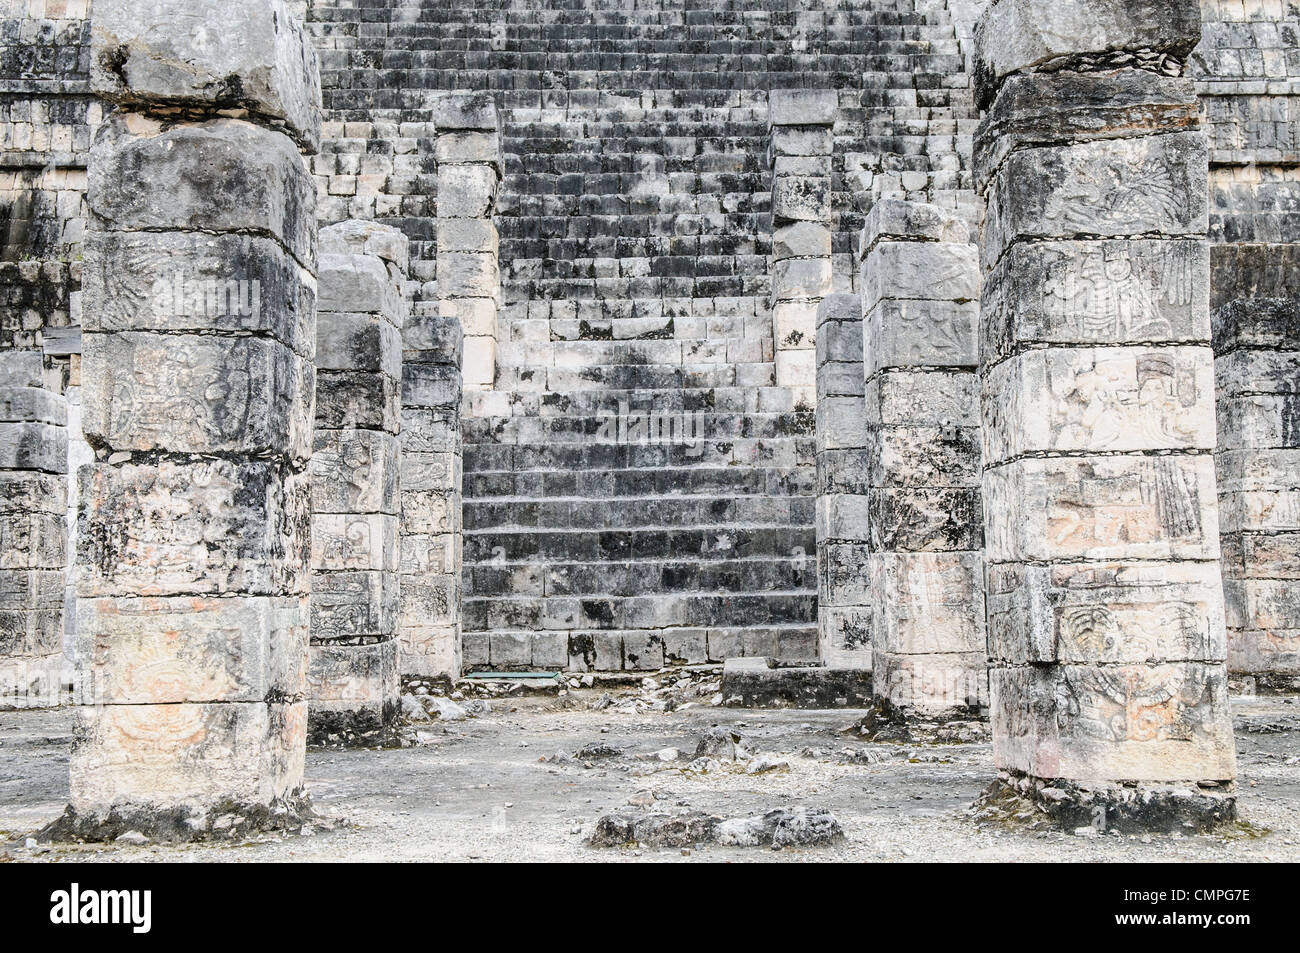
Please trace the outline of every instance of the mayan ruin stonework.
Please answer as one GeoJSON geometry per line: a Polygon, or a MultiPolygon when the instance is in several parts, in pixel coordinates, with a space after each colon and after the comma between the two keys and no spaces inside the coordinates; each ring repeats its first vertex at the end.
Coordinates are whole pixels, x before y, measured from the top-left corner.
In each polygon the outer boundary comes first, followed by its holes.
{"type": "MultiPolygon", "coordinates": [[[[444,803],[463,822],[507,830],[498,790],[566,801],[564,830],[595,846],[854,848],[876,807],[960,810],[960,827],[928,842],[942,853],[977,829],[1152,836],[1300,827],[1300,802],[1281,811],[1248,800],[1265,755],[1243,719],[1284,726],[1300,684],[1300,5],[1290,0],[228,0],[4,0],[0,61],[0,720],[64,745],[38,809],[42,842],[210,841],[317,830],[330,809],[370,789],[332,771],[362,764],[400,812],[444,803]],[[692,795],[647,780],[578,820],[581,784],[643,778],[667,767],[692,795]],[[806,770],[819,778],[771,803],[708,801],[728,784],[780,784],[806,770]],[[628,714],[690,727],[684,742],[644,734],[616,741],[628,714]],[[428,793],[461,770],[473,798],[428,793]],[[854,783],[834,808],[843,826],[812,795],[854,783]]],[[[0,735],[0,834],[11,772],[0,735]]]]}

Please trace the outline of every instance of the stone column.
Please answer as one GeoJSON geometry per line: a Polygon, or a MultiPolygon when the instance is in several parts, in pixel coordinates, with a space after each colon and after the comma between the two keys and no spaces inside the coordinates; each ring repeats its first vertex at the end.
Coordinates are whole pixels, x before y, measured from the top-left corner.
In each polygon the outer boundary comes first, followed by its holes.
{"type": "Polygon", "coordinates": [[[962,220],[936,206],[886,199],[873,206],[860,241],[864,360],[871,510],[869,575],[873,610],[873,689],[890,737],[905,738],[945,729],[945,722],[975,718],[987,704],[987,656],[983,580],[978,388],[976,376],[979,273],[978,253],[962,220]]]}
{"type": "Polygon", "coordinates": [[[1253,678],[1257,689],[1295,690],[1300,680],[1300,244],[1252,243],[1217,247],[1213,256],[1213,320],[1218,418],[1217,464],[1227,628],[1228,669],[1253,678]]]}
{"type": "Polygon", "coordinates": [[[462,661],[461,632],[462,500],[461,381],[462,335],[458,319],[429,313],[418,307],[403,329],[400,562],[401,584],[399,673],[403,676],[459,678],[462,661]]]}
{"type": "Polygon", "coordinates": [[[770,158],[772,173],[772,240],[771,281],[776,385],[793,389],[796,406],[812,407],[816,396],[815,336],[818,303],[832,291],[831,158],[833,147],[833,126],[838,110],[838,96],[834,90],[774,90],[769,94],[770,158]]]}
{"type": "Polygon", "coordinates": [[[309,573],[309,483],[306,469],[312,444],[315,340],[315,189],[302,154],[318,143],[320,91],[315,56],[301,25],[290,18],[282,0],[242,0],[196,5],[186,0],[96,0],[93,38],[96,91],[117,105],[95,136],[90,165],[90,221],[84,255],[83,424],[96,461],[80,470],[77,664],[93,689],[78,708],[71,765],[71,806],[52,834],[109,839],[130,828],[158,837],[232,836],[260,824],[291,824],[303,802],[309,573]]]}
{"type": "Polygon", "coordinates": [[[439,305],[442,316],[458,320],[463,333],[463,383],[466,390],[491,390],[495,381],[500,274],[498,260],[498,238],[494,215],[503,166],[499,116],[491,93],[445,95],[435,106],[435,122],[438,133],[435,146],[438,175],[437,225],[437,276],[439,305]]]}
{"type": "Polygon", "coordinates": [[[62,395],[45,388],[42,352],[37,350],[11,350],[0,355],[0,709],[57,706],[62,685],[64,572],[67,548],[66,501],[67,444],[66,409],[62,395]]]}
{"type": "Polygon", "coordinates": [[[992,713],[999,792],[1024,794],[1057,824],[1125,829],[1205,828],[1234,816],[1235,757],[1226,687],[1224,617],[1214,465],[1214,387],[1207,290],[1207,152],[1191,83],[1177,76],[1201,29],[1196,0],[997,0],[986,13],[977,34],[977,98],[988,111],[977,136],[976,173],[988,208],[980,246],[987,278],[980,311],[992,713]]]}
{"type": "Polygon", "coordinates": [[[819,658],[826,667],[869,669],[872,663],[870,584],[866,569],[868,562],[868,455],[864,389],[861,302],[857,295],[831,294],[818,306],[816,334],[817,384],[816,398],[817,542],[819,658]]]}
{"type": "Polygon", "coordinates": [[[386,742],[398,705],[397,621],[399,605],[399,451],[402,327],[407,306],[402,287],[408,268],[408,240],[399,230],[370,222],[349,221],[321,230],[318,274],[316,427],[311,465],[312,503],[312,565],[309,743],[362,747],[386,742]]]}

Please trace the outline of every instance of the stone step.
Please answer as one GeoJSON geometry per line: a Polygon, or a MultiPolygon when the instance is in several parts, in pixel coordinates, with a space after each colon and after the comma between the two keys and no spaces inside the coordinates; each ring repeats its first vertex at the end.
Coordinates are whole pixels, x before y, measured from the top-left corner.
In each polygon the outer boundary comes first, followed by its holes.
{"type": "Polygon", "coordinates": [[[572,498],[539,500],[530,498],[480,500],[466,499],[462,508],[464,530],[485,532],[498,529],[583,529],[594,531],[629,529],[794,526],[812,525],[814,518],[814,497],[702,497],[679,496],[675,497],[626,497],[611,499],[572,498]]]}
{"type": "Polygon", "coordinates": [[[467,669],[497,671],[563,669],[578,670],[631,670],[654,671],[667,665],[717,663],[736,657],[776,657],[791,661],[816,661],[816,626],[805,625],[753,626],[712,628],[672,627],[650,630],[583,630],[548,632],[510,630],[466,631],[464,635],[464,659],[467,669]]]}
{"type": "Polygon", "coordinates": [[[622,470],[703,467],[723,465],[769,467],[814,466],[815,448],[813,437],[794,438],[703,440],[696,445],[680,444],[639,444],[597,443],[553,445],[473,444],[464,447],[464,464],[467,472],[486,470],[622,470]]]}
{"type": "Polygon", "coordinates": [[[628,443],[653,445],[661,443],[739,438],[762,439],[814,436],[815,418],[811,409],[778,414],[762,413],[723,413],[676,411],[648,406],[623,408],[612,402],[604,414],[590,415],[482,417],[462,420],[463,441],[470,444],[494,443],[523,445],[606,444],[628,443]]]}
{"type": "Polygon", "coordinates": [[[468,565],[500,560],[511,562],[536,561],[574,562],[717,558],[788,558],[815,552],[815,532],[811,523],[805,526],[779,527],[725,527],[684,529],[590,530],[497,529],[465,532],[463,537],[464,559],[468,565]]]}
{"type": "Polygon", "coordinates": [[[662,468],[578,471],[569,470],[489,471],[466,471],[462,490],[467,501],[486,501],[500,497],[551,499],[562,497],[605,499],[627,496],[655,496],[709,494],[768,496],[810,496],[814,493],[815,474],[812,467],[701,467],[690,468],[662,468]]]}
{"type": "Polygon", "coordinates": [[[614,597],[651,596],[660,593],[709,592],[721,593],[808,592],[815,586],[815,567],[812,556],[795,556],[784,558],[685,560],[643,560],[632,562],[518,563],[478,563],[465,566],[465,587],[476,600],[507,596],[557,596],[598,595],[614,597]]]}
{"type": "Polygon", "coordinates": [[[468,392],[465,397],[463,417],[537,416],[544,417],[593,416],[613,408],[623,412],[643,413],[652,408],[654,412],[757,413],[779,414],[793,411],[793,401],[787,388],[728,387],[722,388],[666,390],[625,390],[609,389],[598,391],[508,393],[500,391],[468,392]]]}
{"type": "Polygon", "coordinates": [[[653,595],[621,597],[606,595],[541,597],[514,595],[492,598],[465,597],[462,608],[462,624],[465,631],[517,630],[524,631],[571,631],[593,629],[659,629],[674,626],[684,627],[792,625],[815,625],[817,599],[815,591],[755,593],[662,593],[653,595]]]}

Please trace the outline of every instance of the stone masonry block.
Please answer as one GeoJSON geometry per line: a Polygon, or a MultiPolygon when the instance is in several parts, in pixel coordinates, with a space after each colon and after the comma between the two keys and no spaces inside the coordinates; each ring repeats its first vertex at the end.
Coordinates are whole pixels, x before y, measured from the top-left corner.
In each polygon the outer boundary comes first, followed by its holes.
{"type": "Polygon", "coordinates": [[[305,27],[283,0],[224,0],[219,4],[196,4],[187,0],[96,0],[92,25],[91,85],[94,92],[114,102],[136,104],[180,104],[211,109],[245,108],[267,119],[279,121],[312,153],[319,147],[321,89],[316,53],[305,27]]]}
{"type": "Polygon", "coordinates": [[[774,89],[769,94],[769,123],[773,126],[784,126],[829,125],[835,122],[838,112],[838,93],[833,89],[774,89]]]}

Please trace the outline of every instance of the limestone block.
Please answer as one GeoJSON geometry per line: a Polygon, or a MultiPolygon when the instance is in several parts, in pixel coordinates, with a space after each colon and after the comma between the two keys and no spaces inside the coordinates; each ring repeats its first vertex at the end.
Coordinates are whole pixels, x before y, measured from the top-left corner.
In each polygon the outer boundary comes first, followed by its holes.
{"type": "Polygon", "coordinates": [[[406,406],[402,407],[401,439],[403,455],[414,453],[460,453],[461,445],[458,404],[454,407],[429,408],[406,406]]]}
{"type": "Polygon", "coordinates": [[[867,443],[866,410],[862,397],[829,397],[818,401],[816,409],[816,421],[818,445],[819,449],[852,449],[865,447],[867,443]]]}
{"type": "Polygon", "coordinates": [[[932,655],[976,652],[983,660],[986,650],[983,587],[983,562],[979,552],[877,552],[872,555],[870,565],[876,651],[897,655],[932,655]]]}
{"type": "Polygon", "coordinates": [[[440,298],[472,297],[481,298],[494,298],[500,291],[500,276],[496,255],[473,252],[439,252],[437,258],[437,271],[440,298]]]}
{"type": "Polygon", "coordinates": [[[980,484],[981,460],[979,429],[974,427],[931,427],[900,426],[875,428],[868,443],[869,480],[872,486],[881,488],[898,487],[975,486],[980,484]]]}
{"type": "Polygon", "coordinates": [[[1225,451],[1242,451],[1256,449],[1300,449],[1300,402],[1295,395],[1274,395],[1262,394],[1236,397],[1223,397],[1218,404],[1218,446],[1225,451]]]}
{"type": "Polygon", "coordinates": [[[84,331],[190,331],[247,332],[268,335],[309,360],[316,344],[310,331],[315,304],[315,280],[277,243],[261,236],[241,234],[212,235],[200,232],[90,232],[86,235],[82,294],[84,331]]]}
{"type": "Polygon", "coordinates": [[[856,542],[828,542],[818,548],[819,575],[824,582],[824,589],[829,605],[869,605],[872,597],[872,589],[869,572],[869,547],[865,540],[856,542]]]}
{"type": "Polygon", "coordinates": [[[468,327],[481,318],[470,316],[468,309],[491,309],[491,324],[495,327],[495,304],[484,299],[454,299],[439,302],[441,316],[413,315],[402,328],[404,363],[409,364],[439,364],[460,367],[463,336],[462,325],[468,327]]]}
{"type": "Polygon", "coordinates": [[[1224,533],[1221,540],[1224,556],[1225,574],[1241,578],[1300,579],[1300,531],[1271,531],[1266,533],[1224,533]]]}
{"type": "Polygon", "coordinates": [[[352,710],[359,707],[372,709],[380,715],[385,706],[396,707],[399,692],[398,669],[398,643],[393,640],[361,645],[311,645],[309,677],[312,711],[331,710],[352,710]]]}
{"type": "Polygon", "coordinates": [[[0,387],[43,387],[43,367],[42,352],[38,350],[6,350],[4,362],[0,362],[0,387]]]}
{"type": "Polygon", "coordinates": [[[1230,398],[1263,395],[1300,395],[1300,354],[1267,350],[1243,349],[1218,357],[1215,362],[1215,376],[1216,386],[1221,397],[1230,398]]]}
{"type": "MultiPolygon", "coordinates": [[[[64,634],[64,622],[62,605],[52,608],[0,609],[0,659],[11,661],[40,659],[61,654],[64,634]]],[[[3,674],[9,666],[0,667],[0,686],[9,681],[3,674]]]]}
{"type": "Polygon", "coordinates": [[[409,239],[395,227],[368,220],[350,219],[321,229],[318,237],[320,253],[357,254],[376,256],[395,266],[400,274],[406,274],[409,267],[409,239]]]}
{"type": "Polygon", "coordinates": [[[0,609],[43,609],[58,608],[62,606],[65,592],[64,573],[57,569],[0,569],[0,609]]]}
{"type": "Polygon", "coordinates": [[[0,389],[0,423],[24,423],[29,422],[46,424],[64,428],[67,424],[67,405],[62,395],[39,387],[12,387],[0,389]]]}
{"type": "Polygon", "coordinates": [[[882,426],[898,425],[971,427],[979,425],[979,404],[975,376],[967,372],[943,371],[909,371],[882,372],[866,382],[865,395],[869,425],[882,426]]]}
{"type": "Polygon", "coordinates": [[[870,496],[870,542],[875,552],[899,550],[908,552],[974,550],[982,547],[983,530],[980,491],[975,487],[901,487],[872,490],[870,496]]]}
{"type": "Polygon", "coordinates": [[[67,544],[66,514],[26,513],[9,513],[0,515],[0,569],[50,568],[66,566],[67,544]]]}
{"type": "Polygon", "coordinates": [[[314,448],[311,463],[311,503],[313,513],[399,513],[399,499],[400,443],[395,436],[371,430],[330,430],[318,429],[315,434],[314,448]]]}
{"type": "Polygon", "coordinates": [[[456,409],[460,406],[461,393],[459,369],[448,365],[420,364],[406,364],[403,369],[402,390],[402,408],[411,407],[456,409]]]}
{"type": "Polygon", "coordinates": [[[316,428],[329,430],[366,429],[398,434],[401,424],[401,401],[400,384],[390,374],[355,371],[322,370],[318,375],[315,412],[316,428]]]}
{"type": "Polygon", "coordinates": [[[460,454],[451,451],[433,452],[410,451],[402,453],[400,462],[402,491],[447,490],[460,485],[462,477],[462,459],[460,454]]]}
{"type": "Polygon", "coordinates": [[[1224,666],[1173,662],[1164,664],[1031,666],[993,669],[989,673],[994,732],[994,756],[998,765],[1039,777],[1084,780],[1114,778],[1141,781],[1229,780],[1235,777],[1235,758],[1224,666]]]}
{"type": "Polygon", "coordinates": [[[774,89],[769,94],[769,123],[773,126],[829,125],[834,123],[838,113],[838,93],[833,89],[774,89]]]}
{"type": "Polygon", "coordinates": [[[445,625],[421,625],[404,628],[401,632],[399,666],[403,675],[422,676],[450,675],[458,678],[461,670],[461,635],[457,626],[445,625]]]}
{"type": "MultiPolygon", "coordinates": [[[[0,516],[66,515],[68,506],[66,480],[59,476],[33,471],[10,471],[0,470],[0,516]]],[[[4,547],[0,547],[0,552],[4,552],[4,547]]]]}
{"type": "Polygon", "coordinates": [[[313,643],[353,639],[364,637],[388,635],[396,630],[399,608],[399,585],[397,575],[390,572],[364,571],[336,571],[315,573],[312,577],[310,632],[313,643]]]}
{"type": "Polygon", "coordinates": [[[917,367],[975,367],[978,362],[977,342],[980,308],[978,301],[893,300],[880,300],[866,315],[863,335],[864,373],[869,376],[888,368],[917,367]]]}
{"type": "Polygon", "coordinates": [[[1073,457],[1069,458],[1025,458],[985,470],[983,500],[988,514],[1018,514],[1016,519],[990,518],[985,531],[990,562],[1019,562],[1080,559],[1174,559],[1213,560],[1218,558],[1218,520],[1213,458],[1207,455],[1073,457]]]}
{"type": "Polygon", "coordinates": [[[837,539],[851,539],[862,540],[868,538],[870,529],[869,499],[866,495],[823,493],[816,498],[816,515],[818,539],[832,540],[837,539]]]}
{"type": "Polygon", "coordinates": [[[774,126],[771,131],[771,139],[772,151],[775,156],[828,156],[833,152],[834,138],[831,124],[817,126],[774,126]]]}
{"type": "Polygon", "coordinates": [[[485,91],[470,93],[447,93],[439,96],[432,102],[434,123],[439,132],[454,130],[499,130],[500,121],[493,94],[485,91]]]}
{"type": "Polygon", "coordinates": [[[306,704],[226,703],[197,702],[180,704],[80,706],[76,709],[71,775],[71,804],[81,814],[91,814],[124,804],[172,809],[183,805],[201,813],[214,806],[225,809],[232,804],[267,804],[301,789],[305,756],[306,704]]]}
{"type": "MultiPolygon", "coordinates": [[[[783,302],[799,299],[819,299],[832,292],[832,267],[830,258],[781,259],[773,262],[771,275],[774,301],[783,302]]],[[[809,340],[804,346],[812,347],[813,341],[809,340]]],[[[813,314],[815,321],[815,308],[813,314]]]]}
{"type": "Polygon", "coordinates": [[[870,606],[823,606],[819,604],[819,629],[824,654],[829,649],[830,654],[822,660],[829,666],[839,667],[851,661],[855,667],[869,668],[871,663],[873,614],[870,606]],[[860,656],[851,660],[847,658],[850,654],[860,656]]]}
{"type": "Polygon", "coordinates": [[[91,87],[94,92],[114,102],[200,106],[214,109],[245,108],[263,117],[279,121],[312,152],[319,148],[321,88],[316,53],[303,23],[293,15],[284,0],[224,0],[219,4],[196,4],[187,0],[96,0],[92,25],[91,87]]]}
{"type": "Polygon", "coordinates": [[[873,649],[873,693],[898,707],[922,712],[941,713],[982,708],[989,705],[985,652],[931,654],[927,655],[883,653],[873,649]]]}
{"type": "Polygon", "coordinates": [[[276,238],[308,269],[315,267],[315,208],[317,189],[302,157],[289,139],[261,126],[235,119],[168,125],[141,115],[114,113],[97,128],[92,147],[86,202],[98,225],[113,231],[196,230],[211,232],[263,232],[276,238]],[[123,184],[149,182],[148,189],[123,184]]]}
{"type": "MultiPolygon", "coordinates": [[[[1181,63],[1198,43],[1201,35],[1200,7],[1196,0],[1054,0],[1049,5],[1030,0],[998,0],[988,6],[976,29],[975,81],[978,107],[987,109],[1003,80],[1011,74],[1069,62],[1082,57],[1104,60],[1108,55],[1130,53],[1166,56],[1181,63]]],[[[1117,57],[1115,65],[1126,65],[1133,57],[1117,57]]]]}
{"type": "Polygon", "coordinates": [[[0,422],[0,469],[41,471],[49,473],[67,473],[67,427],[37,422],[0,422]]]}
{"type": "Polygon", "coordinates": [[[461,548],[462,539],[457,534],[421,535],[404,532],[400,540],[401,550],[400,570],[404,577],[402,589],[404,602],[409,583],[417,583],[422,579],[437,578],[440,584],[455,580],[454,572],[462,555],[461,548]]]}
{"type": "Polygon", "coordinates": [[[280,464],[268,461],[213,458],[184,462],[163,459],[154,464],[87,464],[79,474],[84,523],[78,535],[78,592],[81,597],[124,595],[254,594],[307,593],[306,541],[308,537],[309,487],[305,474],[286,474],[280,464]]]}
{"type": "Polygon", "coordinates": [[[867,493],[871,485],[868,452],[861,449],[838,450],[822,448],[817,454],[817,470],[816,491],[818,495],[843,493],[859,495],[867,493]]]}
{"type": "Polygon", "coordinates": [[[381,315],[387,323],[400,328],[405,309],[400,289],[390,276],[382,260],[372,255],[323,253],[319,257],[318,270],[318,310],[322,312],[369,313],[381,315]]]}
{"type": "Polygon", "coordinates": [[[772,238],[772,257],[777,260],[790,258],[811,257],[829,258],[831,254],[832,238],[831,228],[819,220],[814,221],[798,221],[775,229],[772,238]]]}
{"type": "Polygon", "coordinates": [[[83,334],[83,426],[87,436],[117,450],[206,453],[280,454],[304,461],[310,454],[311,412],[315,386],[313,366],[273,339],[141,332],[83,334]]]}
{"type": "Polygon", "coordinates": [[[311,564],[314,569],[328,571],[365,570],[396,572],[399,564],[398,517],[386,514],[316,514],[311,517],[311,564]]]}
{"type": "Polygon", "coordinates": [[[876,201],[868,214],[861,236],[860,248],[864,254],[881,241],[929,242],[967,244],[973,240],[968,224],[952,211],[932,204],[883,198],[876,201]]]}
{"type": "Polygon", "coordinates": [[[881,301],[887,299],[923,299],[931,301],[977,301],[980,294],[980,274],[977,249],[974,245],[950,243],[881,241],[875,245],[865,259],[862,271],[861,293],[864,312],[869,312],[881,301]]]}
{"type": "Polygon", "coordinates": [[[491,166],[500,174],[505,170],[500,137],[494,127],[491,132],[475,131],[452,132],[438,136],[435,143],[435,157],[438,164],[456,164],[479,163],[491,166]]]}
{"type": "Polygon", "coordinates": [[[831,216],[831,184],[829,176],[783,176],[774,179],[772,185],[772,213],[775,222],[803,221],[821,223],[829,221],[831,216]]]}
{"type": "MultiPolygon", "coordinates": [[[[775,344],[778,349],[807,349],[815,346],[817,305],[812,301],[802,300],[777,300],[773,308],[773,331],[775,344]]],[[[823,270],[819,267],[810,271],[819,272],[823,270]]]]}
{"type": "Polygon", "coordinates": [[[407,637],[407,633],[415,629],[431,626],[443,627],[455,624],[460,614],[461,591],[459,581],[455,575],[449,573],[440,576],[404,577],[401,584],[401,600],[399,614],[399,630],[404,641],[407,637]]]}
{"type": "Polygon", "coordinates": [[[439,167],[437,172],[438,188],[437,214],[439,219],[456,218],[489,218],[494,210],[500,177],[492,167],[481,165],[457,165],[447,164],[439,167]]]}
{"type": "Polygon", "coordinates": [[[439,261],[444,254],[459,252],[471,252],[496,256],[499,250],[499,237],[495,223],[489,218],[444,218],[437,223],[437,246],[439,261]]]}
{"type": "Polygon", "coordinates": [[[992,657],[1014,664],[1034,663],[1129,664],[1178,661],[1221,662],[1225,657],[1224,605],[1218,569],[1214,562],[1063,563],[1050,566],[1005,564],[991,567],[988,574],[989,640],[992,657]]]}
{"type": "Polygon", "coordinates": [[[87,672],[93,672],[103,705],[150,705],[195,702],[256,702],[272,697],[288,701],[302,700],[306,687],[308,605],[306,596],[285,598],[236,595],[230,598],[82,598],[77,601],[76,657],[87,672]]]}
{"type": "Polygon", "coordinates": [[[986,377],[985,458],[990,465],[1033,452],[1124,452],[1146,450],[1213,450],[1215,443],[1213,356],[1209,347],[1167,346],[1159,347],[1054,348],[1029,351],[1010,358],[991,368],[986,377]]]}
{"type": "Polygon", "coordinates": [[[1006,157],[1015,149],[1097,140],[1109,140],[1162,133],[1198,131],[1202,123],[1194,81],[1132,68],[1105,73],[1089,72],[1032,73],[1012,76],[1006,81],[975,136],[975,163],[977,187],[983,190],[1006,157]]]}
{"type": "Polygon", "coordinates": [[[455,487],[445,486],[440,488],[426,489],[403,488],[402,497],[402,525],[407,532],[422,534],[439,534],[457,530],[460,526],[460,501],[455,487]]]}
{"type": "Polygon", "coordinates": [[[1014,241],[1066,239],[1084,235],[1099,238],[1128,238],[1160,233],[1173,237],[1202,236],[1208,228],[1208,156],[1204,136],[1193,132],[1110,142],[1095,142],[1021,150],[1009,156],[987,192],[988,215],[981,236],[981,261],[990,269],[1014,241]]]}
{"type": "Polygon", "coordinates": [[[316,364],[319,369],[383,374],[396,382],[400,378],[402,370],[402,344],[400,330],[384,317],[370,313],[320,311],[317,320],[317,343],[316,364]]]}
{"type": "Polygon", "coordinates": [[[983,291],[982,350],[986,364],[1032,344],[1075,344],[1202,343],[1209,339],[1209,256],[1204,242],[1168,240],[1019,243],[1011,248],[990,274],[983,291]]]}

